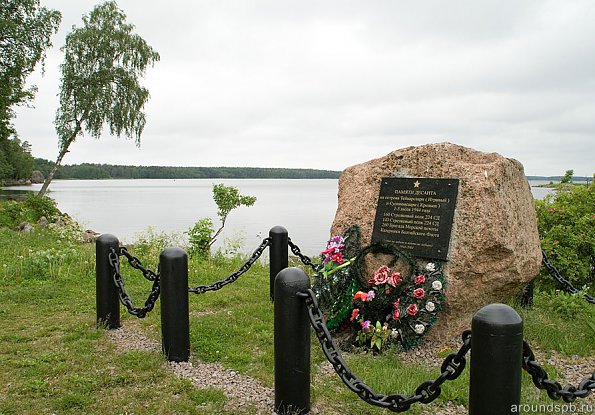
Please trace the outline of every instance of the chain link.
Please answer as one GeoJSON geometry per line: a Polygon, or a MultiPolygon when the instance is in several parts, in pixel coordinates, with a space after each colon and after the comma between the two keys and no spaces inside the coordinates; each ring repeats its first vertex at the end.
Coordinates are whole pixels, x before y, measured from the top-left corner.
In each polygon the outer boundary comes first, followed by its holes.
{"type": "Polygon", "coordinates": [[[569,384],[563,387],[557,381],[549,379],[546,370],[536,362],[534,354],[528,343],[524,340],[523,347],[523,369],[531,375],[534,385],[540,389],[545,389],[549,397],[553,400],[557,400],[561,398],[568,403],[572,403],[578,398],[584,398],[590,395],[591,391],[595,388],[595,371],[581,381],[578,387],[573,386],[569,384]]]}
{"type": "MultiPolygon", "coordinates": [[[[563,290],[571,294],[576,294],[579,290],[574,287],[571,283],[562,276],[554,265],[550,263],[544,251],[542,249],[543,263],[550,274],[558,283],[562,286],[563,290]]],[[[589,303],[595,304],[595,298],[589,295],[585,294],[584,297],[589,303]]]]}
{"type": "Polygon", "coordinates": [[[318,272],[322,269],[322,265],[318,264],[314,264],[310,258],[302,253],[299,247],[291,241],[291,238],[288,238],[288,244],[293,254],[297,256],[301,261],[304,265],[309,266],[317,273],[318,272]]]}
{"type": "Polygon", "coordinates": [[[157,274],[149,269],[145,268],[137,257],[129,253],[126,247],[119,247],[119,256],[125,256],[130,264],[133,268],[141,271],[146,279],[150,281],[154,281],[158,278],[157,274]]]}
{"type": "MultiPolygon", "coordinates": [[[[152,288],[143,308],[138,308],[133,306],[131,297],[126,292],[123,279],[120,273],[120,264],[118,252],[113,247],[108,255],[109,263],[114,271],[113,276],[113,280],[116,287],[117,287],[120,301],[126,308],[129,313],[139,318],[144,318],[154,307],[155,303],[159,296],[160,292],[159,275],[154,273],[151,274],[155,275],[152,288]]],[[[137,258],[135,262],[141,263],[137,258]]],[[[120,247],[119,252],[123,252],[120,247]]],[[[142,265],[140,265],[142,271],[142,265]]]]}
{"type": "Polygon", "coordinates": [[[323,352],[345,385],[367,403],[387,409],[394,412],[403,412],[408,410],[412,404],[419,402],[426,404],[431,402],[439,396],[441,392],[440,386],[447,380],[453,380],[460,376],[466,366],[465,356],[471,347],[471,333],[469,329],[462,334],[463,344],[458,352],[450,354],[444,361],[441,367],[442,373],[433,381],[427,381],[418,386],[414,394],[408,396],[403,394],[381,395],[367,385],[352,372],[341,355],[325,323],[323,314],[318,305],[314,292],[309,288],[306,292],[297,293],[299,297],[305,300],[310,321],[316,335],[322,347],[323,352]]]}
{"type": "Polygon", "coordinates": [[[263,254],[264,250],[271,245],[272,238],[269,237],[264,239],[258,248],[254,251],[250,257],[240,268],[240,269],[233,273],[223,280],[217,282],[211,285],[200,285],[193,288],[189,288],[189,292],[197,294],[202,294],[209,291],[215,291],[220,289],[226,285],[234,282],[243,274],[249,270],[253,263],[257,261],[259,257],[263,254]]]}

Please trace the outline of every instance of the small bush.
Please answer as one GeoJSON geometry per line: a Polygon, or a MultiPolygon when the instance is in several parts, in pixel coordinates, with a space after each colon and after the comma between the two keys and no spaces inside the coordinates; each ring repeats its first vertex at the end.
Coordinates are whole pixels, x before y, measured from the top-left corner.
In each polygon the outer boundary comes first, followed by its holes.
{"type": "Polygon", "coordinates": [[[583,298],[586,293],[586,288],[574,294],[570,294],[562,291],[546,292],[539,292],[535,297],[535,302],[538,307],[549,310],[564,319],[569,321],[578,319],[587,318],[593,306],[583,298]]]}
{"type": "MultiPolygon", "coordinates": [[[[578,185],[566,185],[558,189],[554,195],[549,195],[543,200],[536,200],[536,209],[541,246],[546,254],[562,275],[576,287],[592,284],[595,276],[595,182],[588,186],[578,185]]],[[[547,274],[547,270],[543,269],[537,285],[545,289],[559,288],[554,280],[547,274]]]]}
{"type": "Polygon", "coordinates": [[[6,227],[13,228],[25,220],[25,216],[26,216],[24,208],[23,203],[11,200],[3,203],[0,208],[0,226],[4,226],[6,227]]]}
{"type": "Polygon", "coordinates": [[[191,228],[185,233],[189,235],[191,251],[191,255],[197,255],[200,257],[205,258],[209,256],[211,247],[224,228],[227,218],[231,211],[241,206],[251,207],[256,201],[256,197],[241,195],[238,188],[221,184],[212,186],[213,198],[218,208],[217,214],[221,222],[220,227],[215,231],[213,227],[213,221],[209,218],[202,218],[191,228]]]}
{"type": "Polygon", "coordinates": [[[39,196],[35,194],[29,194],[24,200],[23,204],[27,212],[28,219],[34,222],[38,221],[44,215],[50,222],[56,220],[60,214],[55,201],[47,196],[39,196]]]}
{"type": "Polygon", "coordinates": [[[212,220],[209,218],[203,218],[195,223],[196,224],[185,233],[189,236],[190,254],[195,255],[199,257],[204,258],[208,256],[210,251],[210,243],[213,237],[214,230],[212,220]]]}
{"type": "Polygon", "coordinates": [[[4,226],[12,228],[23,222],[36,223],[44,215],[50,222],[56,220],[61,214],[56,205],[54,200],[45,196],[39,196],[31,194],[26,197],[24,201],[12,201],[3,202],[0,206],[0,226],[4,226]]]}
{"type": "Polygon", "coordinates": [[[135,235],[134,249],[135,255],[144,258],[150,258],[158,261],[159,254],[165,249],[174,246],[184,247],[182,235],[178,233],[157,232],[151,225],[143,231],[135,235]]]}

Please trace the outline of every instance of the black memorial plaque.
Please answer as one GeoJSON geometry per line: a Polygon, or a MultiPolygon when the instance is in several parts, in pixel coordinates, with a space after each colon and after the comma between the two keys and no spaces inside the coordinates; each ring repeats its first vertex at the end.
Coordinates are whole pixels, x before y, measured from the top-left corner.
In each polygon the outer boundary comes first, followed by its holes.
{"type": "Polygon", "coordinates": [[[372,242],[388,241],[394,243],[400,248],[414,256],[418,257],[447,260],[448,251],[459,182],[457,179],[421,178],[382,178],[372,238],[372,242]]]}

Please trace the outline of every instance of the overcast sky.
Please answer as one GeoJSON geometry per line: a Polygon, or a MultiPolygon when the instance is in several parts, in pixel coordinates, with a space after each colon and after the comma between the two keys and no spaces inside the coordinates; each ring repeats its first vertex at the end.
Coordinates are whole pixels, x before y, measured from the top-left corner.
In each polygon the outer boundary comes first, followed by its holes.
{"type": "MultiPolygon", "coordinates": [[[[446,141],[520,160],[527,174],[559,175],[572,168],[577,175],[592,175],[595,171],[595,2],[591,0],[402,1],[388,0],[365,1],[255,0],[235,1],[173,0],[153,2],[142,0],[118,0],[118,4],[138,33],[161,54],[161,61],[148,71],[143,83],[152,94],[146,108],[147,123],[138,149],[132,140],[111,138],[107,132],[100,140],[80,136],[63,162],[67,164],[87,162],[142,165],[288,167],[340,170],[407,146],[446,141]]],[[[22,140],[32,143],[34,156],[55,160],[58,142],[52,121],[58,104],[60,52],[66,34],[99,2],[91,0],[41,0],[42,5],[62,11],[63,21],[46,60],[44,77],[36,73],[29,79],[40,88],[32,108],[19,108],[15,124],[22,140]]]]}

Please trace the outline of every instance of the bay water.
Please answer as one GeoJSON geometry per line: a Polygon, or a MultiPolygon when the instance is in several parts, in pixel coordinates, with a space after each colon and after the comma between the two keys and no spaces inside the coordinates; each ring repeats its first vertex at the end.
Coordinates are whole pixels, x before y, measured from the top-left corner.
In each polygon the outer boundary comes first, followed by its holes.
{"type": "MultiPolygon", "coordinates": [[[[53,198],[62,212],[66,212],[82,224],[85,229],[91,229],[100,233],[111,233],[127,244],[132,243],[151,226],[155,232],[182,233],[192,227],[196,221],[204,217],[211,217],[216,229],[220,225],[217,215],[217,208],[212,198],[212,186],[219,183],[237,187],[242,195],[256,196],[257,202],[251,207],[241,207],[232,211],[215,246],[219,248],[241,244],[243,253],[251,252],[266,237],[273,226],[280,225],[287,229],[292,240],[308,255],[316,255],[325,247],[337,206],[338,181],[334,179],[167,179],[137,179],[133,180],[56,180],[51,183],[49,196],[53,198]]],[[[4,194],[26,191],[38,191],[41,185],[4,188],[4,194]]],[[[553,190],[547,188],[531,187],[534,198],[542,198],[553,190]]],[[[531,186],[549,182],[530,181],[531,186]]]]}

